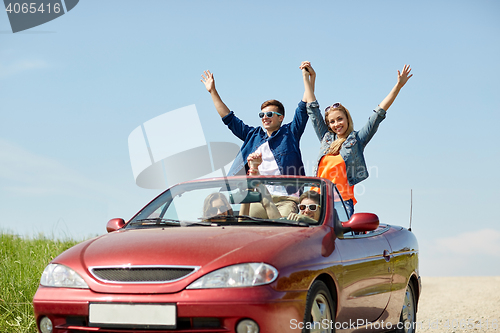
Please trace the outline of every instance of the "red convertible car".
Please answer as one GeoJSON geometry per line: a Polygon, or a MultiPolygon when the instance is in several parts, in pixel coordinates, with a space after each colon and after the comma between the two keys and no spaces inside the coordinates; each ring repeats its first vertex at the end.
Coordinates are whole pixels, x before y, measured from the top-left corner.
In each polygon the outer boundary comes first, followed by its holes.
{"type": "Polygon", "coordinates": [[[413,233],[405,228],[381,223],[374,213],[357,213],[349,217],[334,184],[322,178],[277,176],[273,177],[256,176],[252,177],[233,177],[186,182],[173,186],[158,196],[127,222],[122,219],[111,219],[107,225],[107,234],[80,243],[55,258],[45,269],[33,301],[38,330],[43,333],[61,332],[235,332],[242,333],[271,332],[415,332],[417,306],[421,287],[418,266],[418,243],[413,233]],[[308,207],[318,211],[316,219],[297,217],[265,218],[252,216],[252,207],[263,206],[266,196],[261,186],[274,193],[282,192],[283,196],[273,196],[274,201],[286,200],[297,203],[299,194],[312,190],[319,192],[320,201],[308,207]]]}

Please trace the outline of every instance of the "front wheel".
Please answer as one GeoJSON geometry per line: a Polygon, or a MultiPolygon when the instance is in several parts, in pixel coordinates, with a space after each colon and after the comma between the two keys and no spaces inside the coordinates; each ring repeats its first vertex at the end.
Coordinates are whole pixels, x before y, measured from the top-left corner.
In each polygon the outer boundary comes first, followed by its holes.
{"type": "Polygon", "coordinates": [[[304,320],[304,326],[303,333],[312,333],[335,332],[335,304],[325,283],[321,281],[315,281],[312,285],[308,292],[304,320]]]}
{"type": "Polygon", "coordinates": [[[397,329],[394,333],[416,333],[415,327],[416,323],[416,305],[414,289],[411,282],[407,286],[403,305],[401,314],[397,329]]]}

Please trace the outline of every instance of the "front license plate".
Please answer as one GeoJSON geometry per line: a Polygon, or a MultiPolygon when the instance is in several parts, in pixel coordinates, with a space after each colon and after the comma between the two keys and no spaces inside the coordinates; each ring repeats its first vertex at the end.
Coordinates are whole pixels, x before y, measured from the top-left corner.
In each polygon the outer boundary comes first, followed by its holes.
{"type": "Polygon", "coordinates": [[[91,303],[89,306],[89,326],[94,327],[115,327],[152,328],[176,328],[176,306],[173,304],[157,304],[103,303],[91,303]]]}

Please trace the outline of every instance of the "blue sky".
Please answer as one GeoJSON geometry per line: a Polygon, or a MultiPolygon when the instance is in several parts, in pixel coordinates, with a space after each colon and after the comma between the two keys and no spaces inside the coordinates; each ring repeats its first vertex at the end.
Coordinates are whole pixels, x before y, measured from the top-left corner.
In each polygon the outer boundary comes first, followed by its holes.
{"type": "MultiPolygon", "coordinates": [[[[105,233],[105,223],[112,217],[129,218],[160,191],[143,189],[135,185],[128,149],[128,137],[133,130],[152,118],[195,103],[206,140],[240,143],[222,124],[199,77],[208,68],[215,74],[216,84],[224,102],[250,125],[259,126],[259,105],[271,97],[282,101],[287,111],[285,121],[291,121],[293,112],[303,93],[299,62],[309,60],[318,73],[316,95],[322,107],[340,101],[350,109],[357,130],[363,125],[372,111],[396,83],[397,70],[410,63],[415,74],[401,92],[364,153],[372,176],[356,187],[357,199],[356,211],[376,212],[382,222],[408,226],[411,188],[413,192],[413,229],[420,242],[422,276],[470,275],[500,275],[500,220],[495,208],[500,197],[498,167],[500,156],[495,137],[500,120],[499,107],[500,2],[494,1],[314,1],[307,3],[296,1],[98,1],[86,0],[58,19],[13,35],[5,11],[0,17],[0,230],[27,235],[43,234],[79,238],[105,233]]],[[[320,146],[310,123],[300,143],[305,164],[310,174],[320,146]]],[[[185,119],[184,127],[188,133],[191,119],[185,119]]]]}

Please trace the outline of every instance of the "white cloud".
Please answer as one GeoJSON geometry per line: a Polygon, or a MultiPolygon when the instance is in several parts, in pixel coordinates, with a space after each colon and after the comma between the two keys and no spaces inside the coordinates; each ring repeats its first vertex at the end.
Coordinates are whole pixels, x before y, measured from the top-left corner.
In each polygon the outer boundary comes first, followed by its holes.
{"type": "Polygon", "coordinates": [[[420,255],[419,264],[422,276],[493,276],[500,275],[500,267],[497,263],[500,256],[500,231],[492,228],[479,229],[468,232],[464,232],[454,236],[444,237],[433,239],[426,238],[419,241],[420,245],[420,255]]]}
{"type": "Polygon", "coordinates": [[[459,255],[468,255],[475,256],[483,254],[483,255],[487,254],[500,257],[500,231],[493,229],[482,229],[464,233],[462,233],[456,236],[436,239],[435,241],[436,249],[447,253],[459,255]]]}
{"type": "Polygon", "coordinates": [[[26,186],[6,186],[2,189],[10,193],[15,194],[21,195],[36,196],[43,196],[53,194],[58,194],[56,190],[53,188],[38,187],[26,186]]]}
{"type": "Polygon", "coordinates": [[[6,77],[20,73],[26,71],[37,69],[41,69],[49,67],[49,66],[45,61],[41,60],[19,60],[14,62],[7,65],[0,63],[0,78],[6,77]]]}
{"type": "Polygon", "coordinates": [[[78,173],[55,160],[44,156],[38,155],[5,140],[0,139],[0,179],[4,179],[0,185],[3,191],[9,192],[13,194],[40,196],[51,194],[57,194],[78,196],[85,195],[95,195],[95,193],[106,194],[115,193],[111,189],[78,173]]]}
{"type": "Polygon", "coordinates": [[[121,182],[109,183],[105,181],[101,182],[94,180],[91,176],[68,167],[55,159],[32,152],[16,144],[0,138],[0,208],[2,215],[0,222],[0,232],[7,231],[24,235],[36,235],[41,232],[56,237],[70,236],[76,239],[89,235],[102,234],[105,230],[106,221],[110,218],[117,217],[127,218],[131,216],[146,203],[151,199],[150,192],[134,192],[135,187],[131,179],[129,187],[121,182]]]}

